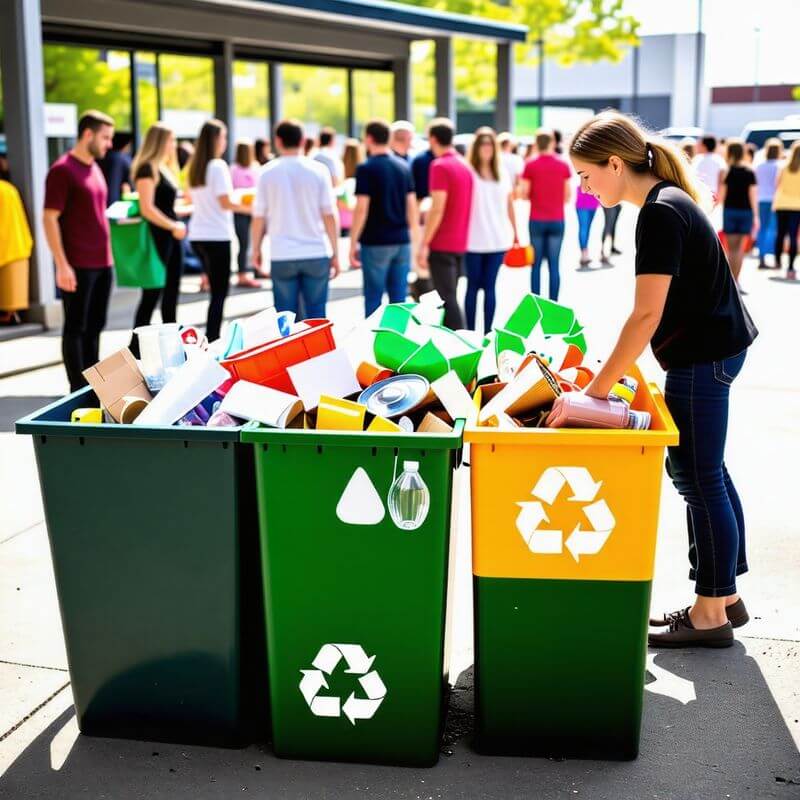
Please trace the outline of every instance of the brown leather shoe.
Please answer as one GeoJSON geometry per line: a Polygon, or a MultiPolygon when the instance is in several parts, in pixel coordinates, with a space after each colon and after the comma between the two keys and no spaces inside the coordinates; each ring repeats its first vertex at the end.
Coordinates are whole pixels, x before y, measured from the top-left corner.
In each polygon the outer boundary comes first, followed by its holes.
{"type": "MultiPolygon", "coordinates": [[[[728,620],[734,629],[741,627],[748,622],[750,618],[742,599],[741,598],[726,608],[726,615],[728,620]]],[[[666,627],[678,616],[688,613],[689,607],[678,611],[668,613],[656,618],[651,617],[649,623],[651,627],[666,627]]]]}
{"type": "Polygon", "coordinates": [[[660,633],[651,633],[648,637],[648,644],[653,647],[668,648],[697,647],[718,648],[731,647],[734,642],[733,629],[731,623],[727,621],[724,625],[711,629],[697,629],[692,625],[687,608],[686,612],[678,612],[678,616],[671,620],[668,631],[660,633]]]}

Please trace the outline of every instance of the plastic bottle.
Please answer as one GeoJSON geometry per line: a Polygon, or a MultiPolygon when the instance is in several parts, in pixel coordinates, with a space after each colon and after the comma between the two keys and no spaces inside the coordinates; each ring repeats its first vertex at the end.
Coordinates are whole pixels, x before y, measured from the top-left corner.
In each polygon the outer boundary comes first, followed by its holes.
{"type": "Polygon", "coordinates": [[[396,526],[401,529],[410,531],[418,529],[424,522],[428,514],[430,503],[430,495],[429,490],[419,473],[419,463],[414,461],[404,461],[403,466],[403,472],[399,475],[390,488],[388,498],[388,506],[391,518],[396,526]]]}

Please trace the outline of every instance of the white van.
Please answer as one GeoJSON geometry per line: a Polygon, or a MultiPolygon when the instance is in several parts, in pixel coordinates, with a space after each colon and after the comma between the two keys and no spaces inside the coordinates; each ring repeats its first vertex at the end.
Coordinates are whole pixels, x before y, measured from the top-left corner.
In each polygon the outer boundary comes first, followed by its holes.
{"type": "Polygon", "coordinates": [[[767,139],[774,137],[780,138],[787,150],[796,140],[800,139],[800,115],[793,115],[780,120],[750,122],[744,128],[740,137],[747,143],[754,143],[759,149],[763,147],[767,139]]]}

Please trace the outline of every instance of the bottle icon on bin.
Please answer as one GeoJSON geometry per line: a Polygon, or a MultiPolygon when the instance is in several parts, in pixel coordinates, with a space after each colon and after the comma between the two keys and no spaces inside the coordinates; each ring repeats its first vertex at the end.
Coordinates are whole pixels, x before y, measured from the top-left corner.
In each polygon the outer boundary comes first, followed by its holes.
{"type": "Polygon", "coordinates": [[[403,471],[393,483],[389,491],[388,504],[390,515],[395,525],[402,530],[412,531],[418,529],[424,522],[427,517],[430,505],[430,491],[419,473],[419,463],[415,461],[404,461],[403,466],[403,471]]]}

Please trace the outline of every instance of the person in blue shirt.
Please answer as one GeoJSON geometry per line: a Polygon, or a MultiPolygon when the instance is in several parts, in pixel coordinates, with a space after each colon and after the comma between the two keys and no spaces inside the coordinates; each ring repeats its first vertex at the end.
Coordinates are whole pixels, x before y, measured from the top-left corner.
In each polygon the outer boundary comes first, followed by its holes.
{"type": "Polygon", "coordinates": [[[353,268],[362,268],[364,277],[365,312],[367,317],[381,305],[384,293],[388,293],[390,303],[404,302],[407,298],[412,248],[418,226],[418,208],[411,171],[405,162],[391,153],[389,146],[390,126],[383,120],[373,120],[365,128],[365,144],[370,158],[356,168],[356,204],[350,231],[350,263],[353,268]]]}

